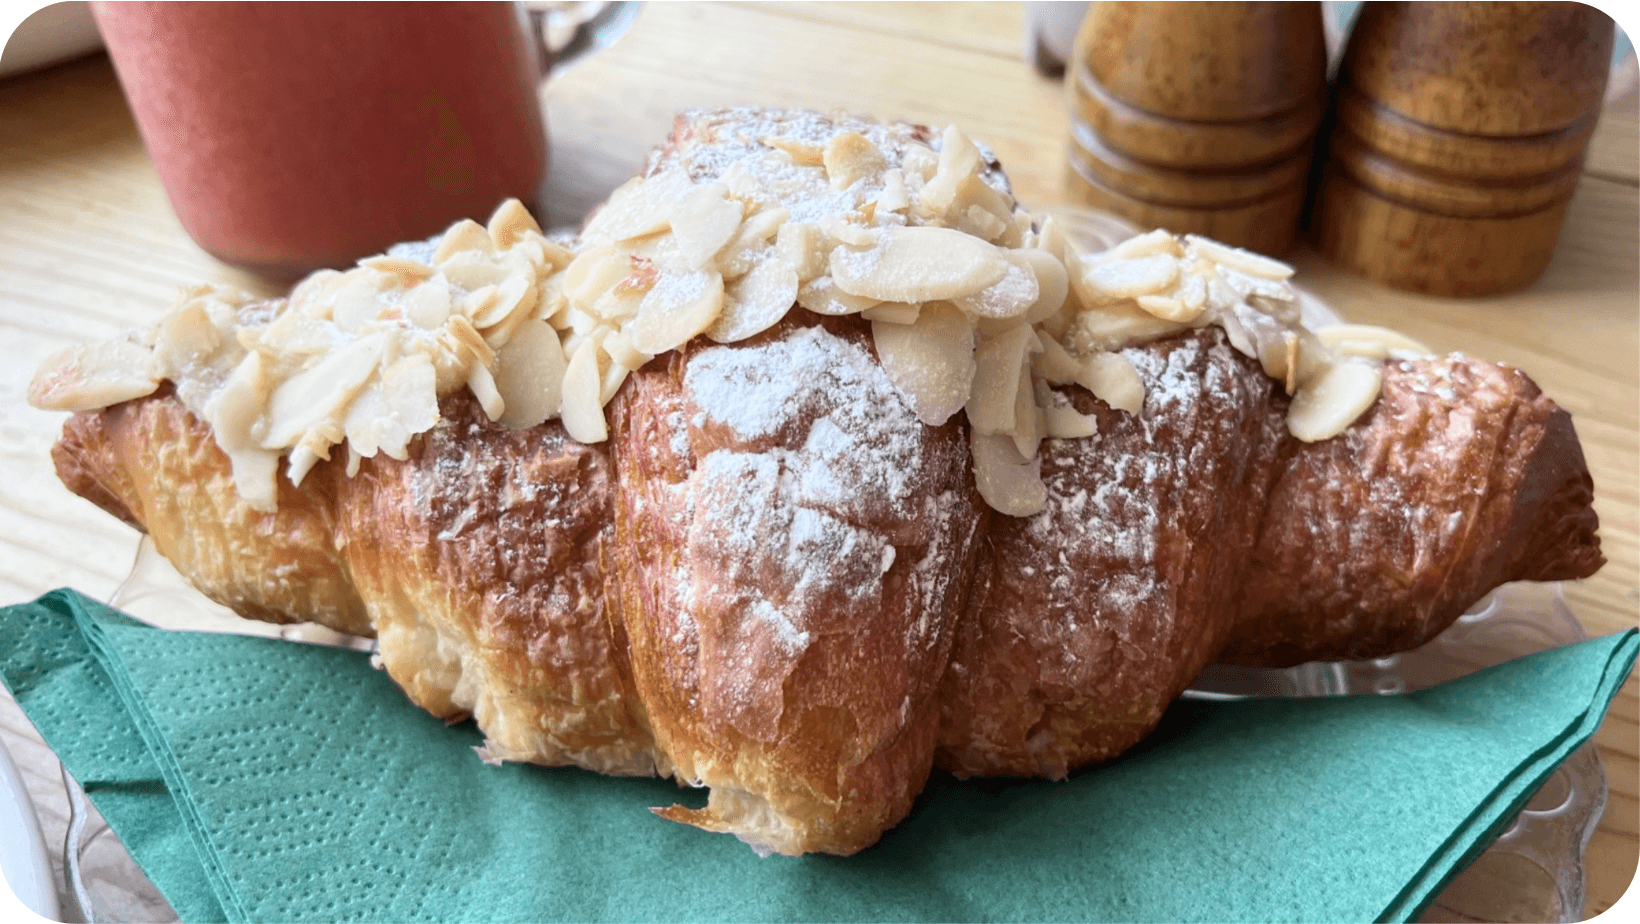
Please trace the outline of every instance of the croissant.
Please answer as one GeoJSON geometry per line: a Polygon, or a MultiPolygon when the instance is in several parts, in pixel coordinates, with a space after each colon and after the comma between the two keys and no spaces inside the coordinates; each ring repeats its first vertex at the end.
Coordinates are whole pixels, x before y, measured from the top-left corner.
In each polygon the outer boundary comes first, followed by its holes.
{"type": "Polygon", "coordinates": [[[274,302],[193,289],[154,333],[55,359],[36,378],[31,400],[75,411],[52,455],[65,486],[140,529],[203,593],[253,619],[316,622],[377,640],[381,665],[417,705],[448,720],[471,714],[486,737],[481,757],[666,777],[711,791],[705,807],[658,807],[657,815],[739,837],[763,853],[858,852],[906,815],[930,772],[1059,778],[1131,748],[1209,662],[1267,665],[1377,656],[1421,645],[1501,582],[1582,578],[1601,566],[1591,483],[1570,419],[1521,372],[1461,356],[1419,356],[1402,341],[1326,339],[1297,324],[1279,264],[1198,239],[1149,234],[1103,254],[1083,253],[1014,203],[995,160],[956,131],[804,112],[719,109],[682,115],[667,146],[569,242],[546,237],[516,206],[341,273],[320,274],[274,302]]]}

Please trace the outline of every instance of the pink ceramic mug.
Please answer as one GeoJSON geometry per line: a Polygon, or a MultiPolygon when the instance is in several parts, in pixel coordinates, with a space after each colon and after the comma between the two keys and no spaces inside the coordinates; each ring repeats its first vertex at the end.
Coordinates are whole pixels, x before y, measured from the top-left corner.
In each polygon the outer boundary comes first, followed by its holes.
{"type": "Polygon", "coordinates": [[[94,4],[94,12],[145,142],[182,226],[203,249],[226,262],[281,278],[348,262],[399,241],[430,236],[462,216],[482,219],[507,196],[534,204],[546,170],[547,144],[537,91],[545,60],[521,10],[509,3],[410,3],[134,2],[94,4]]]}

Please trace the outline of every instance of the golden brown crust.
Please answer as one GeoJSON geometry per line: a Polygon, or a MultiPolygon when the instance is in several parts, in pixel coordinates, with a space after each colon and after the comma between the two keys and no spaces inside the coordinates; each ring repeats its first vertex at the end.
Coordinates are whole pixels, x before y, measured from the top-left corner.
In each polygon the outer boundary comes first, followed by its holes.
{"type": "Polygon", "coordinates": [[[1195,332],[1125,353],[1139,371],[1148,396],[1141,416],[1113,411],[1080,389],[1070,396],[1079,410],[1097,417],[1097,433],[1082,440],[1047,440],[1041,449],[1048,500],[1045,511],[1032,518],[995,517],[988,535],[985,585],[971,597],[940,697],[944,714],[939,762],[959,775],[1066,776],[1071,769],[1113,757],[1139,741],[1224,644],[1239,584],[1264,506],[1284,428],[1269,379],[1214,330],[1195,332]]]}
{"type": "Polygon", "coordinates": [[[713,788],[706,809],[662,809],[663,816],[737,834],[755,846],[791,853],[819,850],[849,853],[870,844],[908,811],[931,765],[937,718],[933,700],[960,605],[984,508],[968,481],[964,433],[957,424],[925,428],[877,366],[865,324],[855,318],[820,319],[803,312],[755,339],[727,346],[698,344],[636,373],[612,407],[619,479],[615,549],[634,672],[660,744],[681,779],[713,788]]]}
{"type": "Polygon", "coordinates": [[[1309,660],[1361,658],[1413,648],[1429,640],[1493,587],[1513,580],[1565,580],[1589,576],[1601,566],[1591,482],[1570,418],[1519,371],[1455,355],[1440,359],[1385,363],[1381,398],[1361,421],[1334,441],[1289,447],[1250,566],[1233,640],[1220,659],[1233,663],[1280,667],[1309,660]]]}

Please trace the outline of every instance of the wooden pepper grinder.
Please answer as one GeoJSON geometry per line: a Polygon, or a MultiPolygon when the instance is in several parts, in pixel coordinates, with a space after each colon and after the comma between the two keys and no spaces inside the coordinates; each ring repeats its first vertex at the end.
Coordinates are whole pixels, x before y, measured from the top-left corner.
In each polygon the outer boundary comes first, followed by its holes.
{"type": "Polygon", "coordinates": [[[1601,106],[1613,43],[1613,23],[1605,14],[1583,4],[1548,2],[1393,3],[1365,3],[1348,45],[1338,81],[1336,118],[1312,221],[1321,250],[1343,267],[1394,287],[1447,296],[1478,296],[1518,290],[1538,279],[1553,252],[1601,106]]]}
{"type": "Polygon", "coordinates": [[[1094,2],[1083,20],[1066,76],[1072,126],[1067,187],[1073,199],[1123,215],[1143,226],[1201,233],[1232,244],[1274,254],[1286,248],[1294,236],[1303,203],[1314,135],[1326,109],[1326,50],[1319,3],[1241,2],[1094,2]]]}

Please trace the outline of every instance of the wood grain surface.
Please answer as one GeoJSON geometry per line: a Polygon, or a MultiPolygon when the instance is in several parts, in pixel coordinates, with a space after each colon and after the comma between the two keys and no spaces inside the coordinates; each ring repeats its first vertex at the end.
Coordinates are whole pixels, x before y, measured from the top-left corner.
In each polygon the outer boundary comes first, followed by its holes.
{"type": "MultiPolygon", "coordinates": [[[[954,121],[991,146],[1010,172],[1017,195],[1030,206],[1063,202],[1067,121],[1061,85],[1037,75],[1023,59],[1022,8],[1011,4],[677,4],[647,4],[632,32],[607,51],[552,79],[543,90],[553,147],[547,194],[553,224],[569,224],[634,171],[682,107],[733,104],[843,108],[943,125],[954,121]]],[[[0,604],[22,601],[64,584],[106,600],[131,568],[137,534],[59,487],[46,456],[63,416],[33,410],[22,400],[34,368],[52,351],[155,320],[183,284],[215,280],[269,293],[268,285],[213,261],[185,237],[168,204],[106,60],[100,56],[0,81],[0,426],[0,604]]],[[[1308,247],[1290,254],[1299,281],[1353,321],[1394,326],[1434,347],[1519,365],[1573,414],[1593,475],[1607,565],[1597,576],[1566,588],[1572,607],[1591,635],[1620,631],[1640,618],[1640,109],[1633,94],[1606,107],[1570,206],[1560,244],[1543,277],[1529,289],[1504,297],[1461,301],[1400,293],[1334,269],[1308,247]]],[[[1587,855],[1589,917],[1607,909],[1630,888],[1640,854],[1637,683],[1631,676],[1596,736],[1612,795],[1587,855]]],[[[0,736],[21,762],[37,800],[62,799],[51,758],[10,700],[0,703],[0,736]]],[[[61,832],[61,819],[45,818],[48,841],[61,832]]]]}

